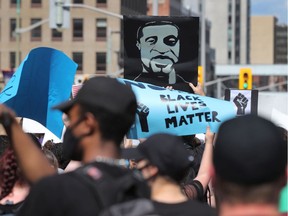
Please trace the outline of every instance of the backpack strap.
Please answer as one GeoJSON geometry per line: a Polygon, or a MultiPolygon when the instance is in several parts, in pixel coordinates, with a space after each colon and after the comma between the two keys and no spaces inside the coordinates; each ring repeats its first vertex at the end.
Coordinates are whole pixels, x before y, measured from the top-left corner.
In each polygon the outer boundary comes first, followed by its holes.
{"type": "Polygon", "coordinates": [[[81,167],[80,169],[78,169],[73,172],[74,174],[73,176],[81,182],[81,183],[89,188],[89,191],[91,191],[93,195],[93,196],[97,202],[97,206],[98,204],[100,209],[105,209],[105,205],[99,193],[97,185],[99,184],[98,180],[96,180],[92,181],[92,180],[85,172],[81,167]]]}

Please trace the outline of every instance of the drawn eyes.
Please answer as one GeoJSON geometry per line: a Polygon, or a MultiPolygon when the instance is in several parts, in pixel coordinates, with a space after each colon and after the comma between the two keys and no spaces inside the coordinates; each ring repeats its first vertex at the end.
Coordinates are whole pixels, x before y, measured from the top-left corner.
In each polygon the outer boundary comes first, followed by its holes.
{"type": "Polygon", "coordinates": [[[178,38],[174,37],[176,36],[171,35],[164,38],[164,44],[165,44],[169,46],[173,46],[178,42],[178,38]]]}

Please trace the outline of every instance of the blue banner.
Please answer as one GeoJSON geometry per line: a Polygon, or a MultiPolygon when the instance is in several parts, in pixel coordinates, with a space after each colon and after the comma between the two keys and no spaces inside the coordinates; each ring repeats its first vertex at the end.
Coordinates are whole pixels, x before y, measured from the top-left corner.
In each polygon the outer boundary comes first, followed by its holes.
{"type": "Polygon", "coordinates": [[[0,102],[5,104],[16,112],[17,116],[29,118],[39,122],[60,138],[63,127],[62,114],[60,111],[52,110],[51,107],[64,101],[69,99],[73,82],[77,67],[77,64],[62,52],[48,47],[41,47],[32,50],[25,58],[3,90],[0,95],[0,102]]]}
{"type": "Polygon", "coordinates": [[[206,127],[208,124],[213,132],[217,132],[218,129],[221,123],[236,116],[236,111],[232,102],[212,98],[175,90],[168,90],[168,89],[150,84],[123,79],[118,78],[119,81],[131,87],[137,98],[138,108],[135,123],[129,131],[128,138],[132,139],[147,138],[153,134],[161,132],[166,133],[170,133],[181,136],[186,135],[197,134],[206,132],[206,127]]]}

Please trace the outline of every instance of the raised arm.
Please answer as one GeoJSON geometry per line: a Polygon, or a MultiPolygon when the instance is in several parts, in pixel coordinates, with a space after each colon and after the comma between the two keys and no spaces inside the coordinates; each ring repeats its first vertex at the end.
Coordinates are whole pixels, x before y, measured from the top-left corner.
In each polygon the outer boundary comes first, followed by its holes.
{"type": "Polygon", "coordinates": [[[213,149],[213,145],[214,133],[212,133],[209,126],[207,126],[205,137],[205,148],[203,153],[201,162],[199,170],[197,175],[194,180],[198,180],[202,185],[204,190],[205,191],[211,178],[210,172],[210,168],[212,164],[213,149]]]}
{"type": "Polygon", "coordinates": [[[18,123],[15,118],[15,113],[10,109],[4,105],[0,103],[0,119],[5,129],[8,136],[9,136],[20,166],[25,176],[29,182],[33,183],[42,178],[49,175],[56,173],[55,169],[51,167],[47,159],[40,149],[35,145],[33,140],[23,131],[21,127],[18,123]]]}

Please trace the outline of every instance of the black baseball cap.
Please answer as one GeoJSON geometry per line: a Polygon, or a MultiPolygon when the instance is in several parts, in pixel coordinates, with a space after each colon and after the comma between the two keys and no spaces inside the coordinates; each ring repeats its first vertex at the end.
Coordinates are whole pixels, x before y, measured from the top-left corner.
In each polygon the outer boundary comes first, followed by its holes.
{"type": "Polygon", "coordinates": [[[242,185],[253,185],[265,183],[275,180],[281,176],[285,175],[285,173],[287,162],[287,145],[284,141],[278,128],[271,121],[255,115],[244,115],[246,116],[239,117],[226,121],[220,127],[216,139],[213,159],[216,175],[220,177],[224,180],[242,185]]]}
{"type": "Polygon", "coordinates": [[[123,149],[122,153],[122,157],[128,159],[134,159],[138,161],[142,159],[147,159],[150,163],[158,168],[160,174],[163,175],[168,176],[177,181],[181,180],[187,169],[192,163],[194,159],[184,147],[183,142],[181,138],[170,134],[160,133],[151,136],[146,140],[135,148],[123,149]]]}
{"type": "Polygon", "coordinates": [[[125,114],[130,111],[136,112],[137,103],[136,102],[136,98],[131,88],[121,83],[114,78],[104,77],[93,77],[84,83],[82,88],[79,91],[75,98],[67,101],[58,105],[52,108],[58,109],[66,113],[77,103],[87,105],[90,107],[100,107],[106,109],[111,112],[115,114],[125,114]]]}

